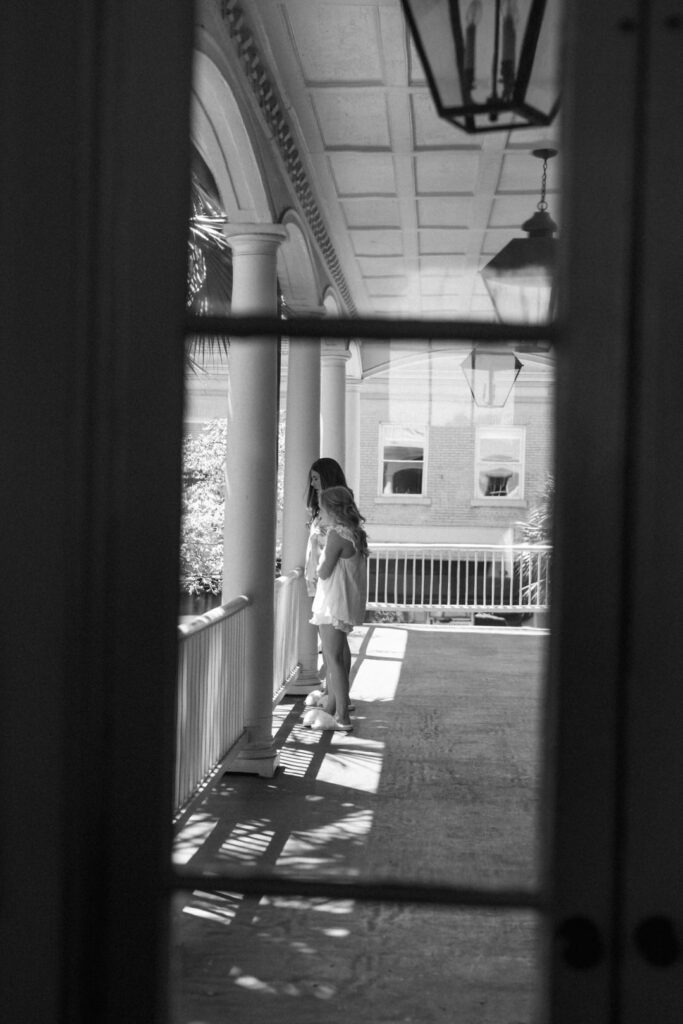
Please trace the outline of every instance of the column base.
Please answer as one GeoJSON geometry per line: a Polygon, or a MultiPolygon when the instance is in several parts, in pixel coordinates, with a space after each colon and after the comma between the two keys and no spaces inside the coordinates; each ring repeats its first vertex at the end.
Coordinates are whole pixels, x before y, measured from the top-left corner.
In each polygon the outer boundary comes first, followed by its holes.
{"type": "Polygon", "coordinates": [[[316,672],[306,671],[302,669],[299,674],[286,684],[285,691],[288,696],[304,696],[321,687],[321,682],[316,672]]]}
{"type": "Polygon", "coordinates": [[[252,774],[267,778],[273,777],[278,770],[280,762],[279,751],[274,748],[272,744],[255,742],[250,744],[247,739],[240,744],[224,766],[222,774],[252,774]]]}

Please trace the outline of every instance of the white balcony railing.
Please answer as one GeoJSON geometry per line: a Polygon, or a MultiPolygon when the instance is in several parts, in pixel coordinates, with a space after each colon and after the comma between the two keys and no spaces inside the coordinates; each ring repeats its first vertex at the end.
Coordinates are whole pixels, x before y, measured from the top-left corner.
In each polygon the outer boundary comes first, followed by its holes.
{"type": "MultiPolygon", "coordinates": [[[[508,613],[532,613],[548,610],[552,548],[548,545],[446,545],[372,544],[368,566],[368,611],[424,612],[429,618],[446,617],[449,613],[486,611],[508,613]]],[[[237,743],[244,731],[245,681],[245,627],[250,601],[244,596],[179,627],[179,649],[175,807],[178,812],[237,743]]],[[[299,630],[301,601],[304,593],[301,567],[274,581],[275,619],[273,671],[273,700],[276,704],[299,672],[299,630]]]]}
{"type": "Polygon", "coordinates": [[[552,546],[521,544],[508,545],[438,544],[372,544],[368,566],[368,597],[367,606],[369,611],[418,611],[426,613],[428,617],[439,617],[455,612],[533,613],[548,610],[552,546]]]}
{"type": "MultiPolygon", "coordinates": [[[[241,597],[179,627],[179,668],[178,672],[175,801],[176,813],[193,796],[235,745],[245,730],[245,634],[246,614],[252,614],[249,598],[241,597]]],[[[274,585],[275,621],[273,671],[273,703],[280,699],[299,671],[299,603],[303,590],[303,569],[297,568],[288,574],[277,578],[274,585]]]]}
{"type": "Polygon", "coordinates": [[[287,684],[295,680],[299,672],[299,632],[300,600],[303,593],[303,568],[297,568],[275,580],[275,621],[274,654],[273,697],[276,703],[285,692],[287,684]]]}
{"type": "Polygon", "coordinates": [[[175,811],[179,810],[197,790],[205,778],[238,740],[244,729],[245,663],[245,628],[250,600],[244,596],[179,627],[179,655],[177,701],[175,811]]]}

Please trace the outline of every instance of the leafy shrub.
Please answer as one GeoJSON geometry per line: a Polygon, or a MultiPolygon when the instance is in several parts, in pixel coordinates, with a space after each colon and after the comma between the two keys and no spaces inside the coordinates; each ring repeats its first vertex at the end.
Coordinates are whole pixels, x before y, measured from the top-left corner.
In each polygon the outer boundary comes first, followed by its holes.
{"type": "MultiPolygon", "coordinates": [[[[180,557],[181,589],[194,596],[209,594],[218,595],[222,589],[223,559],[223,539],[225,504],[225,467],[227,440],[227,419],[215,419],[208,422],[199,434],[186,437],[183,447],[183,488],[180,557]]],[[[283,505],[284,429],[284,417],[280,419],[278,461],[277,509],[281,512],[283,505]]],[[[275,564],[275,573],[279,572],[279,544],[275,564]]]]}
{"type": "MultiPolygon", "coordinates": [[[[548,603],[550,598],[550,579],[552,551],[541,555],[527,552],[518,557],[514,575],[522,582],[521,592],[524,602],[534,605],[548,603]]],[[[523,541],[530,544],[552,544],[552,529],[554,494],[554,478],[548,474],[538,503],[531,508],[527,520],[516,524],[523,541]]]]}
{"type": "Polygon", "coordinates": [[[209,422],[198,435],[186,437],[183,447],[183,497],[180,556],[181,588],[192,595],[219,594],[222,588],[223,532],[225,497],[225,461],[227,438],[227,419],[217,419],[209,422]]]}

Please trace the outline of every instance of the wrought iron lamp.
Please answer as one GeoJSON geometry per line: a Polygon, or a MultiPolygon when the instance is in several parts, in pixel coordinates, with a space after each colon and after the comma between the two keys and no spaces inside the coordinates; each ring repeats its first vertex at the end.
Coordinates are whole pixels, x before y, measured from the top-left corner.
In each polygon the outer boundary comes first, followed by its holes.
{"type": "Polygon", "coordinates": [[[548,212],[546,198],[547,162],[558,151],[548,148],[532,150],[534,156],[543,160],[541,195],[536,212],[520,226],[528,233],[528,238],[514,238],[480,271],[500,322],[539,324],[547,322],[553,317],[555,302],[555,276],[558,240],[552,236],[558,228],[548,212]]]}
{"type": "Polygon", "coordinates": [[[475,346],[461,365],[475,404],[480,407],[502,408],[506,403],[523,365],[512,350],[493,350],[475,346]]]}
{"type": "Polygon", "coordinates": [[[402,0],[403,7],[439,116],[470,133],[550,125],[559,109],[559,95],[556,84],[561,0],[402,0]]]}

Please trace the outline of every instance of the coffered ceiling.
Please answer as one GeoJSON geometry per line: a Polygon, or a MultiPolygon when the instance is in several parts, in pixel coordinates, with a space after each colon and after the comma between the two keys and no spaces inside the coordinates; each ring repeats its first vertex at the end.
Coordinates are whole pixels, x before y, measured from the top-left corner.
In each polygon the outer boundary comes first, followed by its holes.
{"type": "MultiPolygon", "coordinates": [[[[492,307],[478,270],[514,236],[524,236],[519,226],[535,211],[540,192],[542,165],[530,152],[540,145],[557,145],[559,125],[536,131],[494,132],[471,137],[437,117],[419,60],[408,34],[399,0],[244,0],[242,5],[260,51],[279,92],[309,180],[355,306],[361,315],[494,319],[492,307]]],[[[551,215],[559,223],[560,157],[549,163],[548,198],[551,215]]]]}

